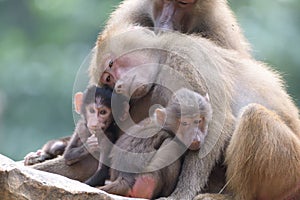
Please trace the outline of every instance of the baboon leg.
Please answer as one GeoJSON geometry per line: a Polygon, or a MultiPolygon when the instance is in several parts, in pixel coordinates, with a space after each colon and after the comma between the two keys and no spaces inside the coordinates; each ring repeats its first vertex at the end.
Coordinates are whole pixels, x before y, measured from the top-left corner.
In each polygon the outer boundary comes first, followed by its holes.
{"type": "Polygon", "coordinates": [[[155,190],[157,189],[157,178],[155,177],[150,174],[148,175],[142,175],[138,176],[136,180],[134,176],[132,175],[125,178],[121,176],[111,183],[107,185],[102,187],[98,187],[98,189],[102,190],[111,194],[121,195],[122,196],[139,198],[152,199],[155,194],[155,190]]]}
{"type": "Polygon", "coordinates": [[[226,153],[226,162],[228,166],[227,171],[227,177],[228,189],[235,195],[235,199],[242,200],[266,200],[293,199],[299,194],[300,172],[300,142],[298,137],[283,121],[276,113],[258,104],[249,104],[243,111],[237,122],[237,126],[234,132],[226,153]]]}
{"type": "Polygon", "coordinates": [[[129,182],[127,181],[122,177],[118,177],[118,179],[117,179],[111,183],[107,185],[100,187],[96,187],[99,189],[111,194],[119,195],[124,196],[128,196],[128,191],[129,193],[130,187],[129,182]]]}
{"type": "Polygon", "coordinates": [[[91,176],[87,181],[86,179],[85,183],[93,187],[98,186],[103,186],[105,184],[105,180],[109,178],[109,167],[105,165],[101,164],[101,168],[98,168],[98,169],[93,176],[91,176]]]}
{"type": "MultiPolygon", "coordinates": [[[[162,183],[158,183],[159,179],[156,175],[156,173],[152,174],[146,175],[141,175],[138,177],[137,177],[136,181],[133,186],[131,190],[128,192],[128,196],[138,198],[152,199],[152,198],[157,196],[157,193],[161,193],[161,191],[162,183]]],[[[167,185],[166,188],[168,187],[167,185]]]]}
{"type": "Polygon", "coordinates": [[[57,158],[45,161],[45,162],[37,164],[28,167],[30,167],[39,170],[57,174],[67,177],[71,179],[77,180],[82,182],[86,180],[91,176],[94,174],[97,169],[98,164],[98,160],[96,159],[91,155],[88,156],[82,160],[72,165],[67,165],[65,160],[61,155],[57,158]]]}

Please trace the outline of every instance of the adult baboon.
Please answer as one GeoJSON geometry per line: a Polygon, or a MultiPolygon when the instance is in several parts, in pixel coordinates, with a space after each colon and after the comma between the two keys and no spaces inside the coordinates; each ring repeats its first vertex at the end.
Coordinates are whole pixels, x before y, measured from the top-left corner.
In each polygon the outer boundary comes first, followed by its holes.
{"type": "Polygon", "coordinates": [[[178,31],[187,34],[197,34],[194,36],[204,37],[210,39],[218,45],[229,49],[233,49],[250,58],[250,49],[249,44],[245,38],[233,13],[228,4],[227,0],[149,0],[124,0],[119,6],[111,15],[103,34],[110,34],[111,29],[125,23],[136,24],[145,27],[151,27],[178,31]]]}
{"type": "MultiPolygon", "coordinates": [[[[124,0],[116,10],[112,14],[109,19],[105,29],[101,35],[104,39],[113,32],[115,28],[126,23],[137,24],[146,27],[169,29],[188,34],[195,34],[199,37],[203,37],[213,41],[217,44],[225,48],[236,50],[246,57],[250,57],[250,47],[242,32],[236,19],[228,5],[227,0],[173,0],[169,1],[159,0],[124,0]]],[[[148,116],[136,112],[140,109],[136,106],[132,108],[132,118],[136,121],[140,121],[140,117],[144,118],[148,116]]],[[[141,106],[150,104],[149,98],[145,96],[140,101],[141,106]]],[[[90,82],[98,82],[98,80],[93,80],[90,82]]]]}
{"type": "MultiPolygon", "coordinates": [[[[215,164],[223,154],[228,143],[229,147],[226,155],[228,167],[227,177],[229,189],[234,195],[236,199],[281,199],[288,195],[294,196],[300,182],[300,124],[298,110],[285,90],[281,77],[264,64],[253,60],[243,58],[236,52],[220,48],[211,42],[202,38],[173,33],[165,33],[156,35],[147,29],[129,26],[127,33],[124,28],[116,29],[107,36],[106,40],[102,37],[96,47],[94,58],[90,68],[92,80],[96,80],[95,84],[105,84],[115,88],[119,92],[134,99],[151,98],[154,94],[156,99],[164,98],[164,91],[157,85],[173,80],[173,85],[176,85],[170,72],[166,73],[161,65],[165,65],[182,75],[183,79],[188,82],[193,89],[200,94],[209,93],[213,111],[213,118],[209,129],[209,133],[203,149],[198,153],[189,152],[185,159],[178,184],[172,196],[179,199],[192,199],[197,193],[201,193],[215,164]],[[242,138],[251,138],[250,140],[242,138]],[[270,192],[276,189],[276,192],[270,192]]],[[[139,106],[139,113],[148,112],[147,105],[143,108],[139,106]]],[[[132,108],[130,112],[137,112],[132,108]]]]}

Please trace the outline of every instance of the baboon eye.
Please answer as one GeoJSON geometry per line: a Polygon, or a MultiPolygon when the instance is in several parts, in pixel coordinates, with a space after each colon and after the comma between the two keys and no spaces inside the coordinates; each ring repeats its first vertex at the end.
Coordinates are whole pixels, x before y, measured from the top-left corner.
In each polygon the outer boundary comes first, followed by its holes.
{"type": "Polygon", "coordinates": [[[195,120],[194,123],[195,124],[200,124],[202,120],[200,118],[199,120],[195,120]]]}
{"type": "Polygon", "coordinates": [[[109,74],[106,78],[106,82],[109,83],[111,80],[111,76],[109,74]]]}
{"type": "Polygon", "coordinates": [[[186,126],[189,124],[186,122],[181,122],[181,125],[186,126]]]}
{"type": "Polygon", "coordinates": [[[107,113],[106,110],[101,110],[100,113],[101,115],[105,115],[107,113]]]}
{"type": "Polygon", "coordinates": [[[108,66],[110,67],[108,68],[112,68],[112,67],[114,63],[111,59],[108,66]]]}
{"type": "Polygon", "coordinates": [[[104,72],[101,77],[100,80],[102,84],[105,84],[111,87],[113,87],[115,82],[114,82],[115,80],[113,75],[107,72],[104,72]]]}

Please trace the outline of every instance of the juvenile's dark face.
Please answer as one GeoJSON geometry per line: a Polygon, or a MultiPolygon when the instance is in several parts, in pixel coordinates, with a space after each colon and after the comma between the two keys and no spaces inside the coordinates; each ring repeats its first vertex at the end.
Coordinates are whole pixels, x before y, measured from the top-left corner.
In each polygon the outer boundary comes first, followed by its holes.
{"type": "Polygon", "coordinates": [[[155,27],[158,28],[168,29],[172,30],[176,30],[184,33],[189,31],[187,27],[191,27],[192,20],[193,16],[193,12],[196,5],[197,0],[154,0],[154,7],[153,12],[155,27]]]}
{"type": "Polygon", "coordinates": [[[87,126],[88,128],[91,133],[95,133],[100,129],[104,131],[109,127],[113,120],[112,111],[111,113],[111,108],[108,107],[96,100],[96,103],[92,103],[86,106],[86,116],[87,126]]]}

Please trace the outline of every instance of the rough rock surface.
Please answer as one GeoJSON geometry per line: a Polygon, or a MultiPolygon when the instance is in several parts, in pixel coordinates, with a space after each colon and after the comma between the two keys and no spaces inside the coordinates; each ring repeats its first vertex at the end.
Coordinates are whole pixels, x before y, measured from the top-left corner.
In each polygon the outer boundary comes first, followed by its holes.
{"type": "Polygon", "coordinates": [[[0,154],[0,200],[41,200],[48,199],[79,200],[87,200],[91,199],[104,200],[125,200],[130,198],[121,197],[113,195],[110,195],[100,190],[91,187],[78,181],[72,180],[62,176],[41,171],[26,167],[19,163],[15,162],[8,158],[0,154]]]}

